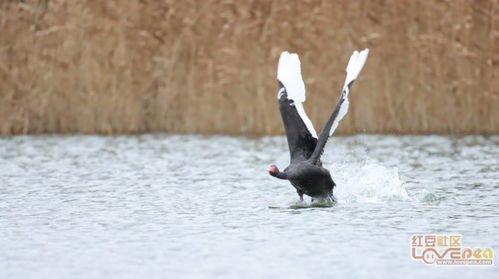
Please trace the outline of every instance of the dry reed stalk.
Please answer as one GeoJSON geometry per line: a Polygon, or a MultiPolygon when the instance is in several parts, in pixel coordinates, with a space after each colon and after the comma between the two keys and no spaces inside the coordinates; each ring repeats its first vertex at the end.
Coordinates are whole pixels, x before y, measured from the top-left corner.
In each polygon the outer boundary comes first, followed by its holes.
{"type": "Polygon", "coordinates": [[[24,1],[8,0],[0,3],[0,134],[35,133],[135,133],[152,131],[243,134],[282,134],[282,126],[276,103],[276,84],[275,75],[277,58],[282,49],[298,52],[301,56],[308,97],[305,107],[319,130],[337,100],[344,77],[344,68],[352,50],[367,47],[371,48],[371,57],[352,92],[350,112],[338,128],[340,133],[499,133],[499,6],[497,0],[413,1],[405,0],[367,1],[287,1],[281,0],[225,1],[144,1],[90,0],[84,1],[52,0],[24,1]]]}

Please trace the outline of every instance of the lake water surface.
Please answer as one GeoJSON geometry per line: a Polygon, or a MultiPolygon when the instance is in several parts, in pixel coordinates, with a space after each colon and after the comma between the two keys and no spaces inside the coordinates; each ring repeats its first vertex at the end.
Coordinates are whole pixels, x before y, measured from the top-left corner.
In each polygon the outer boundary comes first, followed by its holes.
{"type": "Polygon", "coordinates": [[[499,255],[499,136],[390,136],[362,135],[330,138],[323,159],[338,186],[334,191],[339,203],[327,208],[309,207],[299,208],[298,197],[289,182],[270,177],[266,170],[271,163],[285,168],[289,158],[285,137],[267,137],[259,138],[189,135],[150,134],[135,136],[28,136],[0,137],[0,278],[429,278],[498,278],[497,264],[487,267],[436,267],[411,259],[411,234],[461,234],[463,246],[491,248],[499,255]]]}

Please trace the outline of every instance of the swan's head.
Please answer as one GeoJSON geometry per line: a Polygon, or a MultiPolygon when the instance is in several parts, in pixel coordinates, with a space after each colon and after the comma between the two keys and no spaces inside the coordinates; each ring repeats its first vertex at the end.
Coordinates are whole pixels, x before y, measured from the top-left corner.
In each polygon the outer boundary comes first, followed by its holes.
{"type": "Polygon", "coordinates": [[[273,176],[277,176],[279,172],[279,169],[276,167],[278,166],[272,165],[270,166],[269,166],[268,170],[269,174],[273,176]]]}

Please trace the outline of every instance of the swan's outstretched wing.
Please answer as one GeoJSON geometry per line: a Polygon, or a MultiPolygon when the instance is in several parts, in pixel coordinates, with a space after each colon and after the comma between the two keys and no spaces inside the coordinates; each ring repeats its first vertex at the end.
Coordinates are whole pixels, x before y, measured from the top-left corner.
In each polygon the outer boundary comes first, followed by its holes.
{"type": "Polygon", "coordinates": [[[298,160],[306,160],[311,156],[316,146],[317,140],[317,134],[312,123],[305,112],[302,104],[305,100],[305,88],[301,73],[301,67],[299,58],[297,54],[291,54],[285,51],[281,54],[278,65],[277,78],[279,82],[279,89],[277,97],[279,101],[280,111],[285,128],[291,157],[291,161],[298,160]]]}
{"type": "Polygon", "coordinates": [[[347,75],[340,98],[332,114],[320,134],[317,145],[310,159],[313,162],[317,162],[322,154],[325,145],[328,139],[334,132],[338,125],[340,120],[347,114],[349,104],[348,97],[350,88],[355,80],[356,80],[366,61],[369,53],[369,49],[365,49],[360,52],[354,51],[349,61],[346,69],[347,75]]]}
{"type": "Polygon", "coordinates": [[[339,107],[339,111],[337,115],[333,120],[332,128],[330,128],[329,135],[330,137],[334,132],[338,125],[340,120],[345,116],[348,111],[349,103],[348,98],[349,90],[354,81],[356,80],[366,61],[369,53],[369,49],[364,49],[362,52],[354,51],[348,63],[346,70],[347,74],[340,99],[337,105],[339,107]]]}

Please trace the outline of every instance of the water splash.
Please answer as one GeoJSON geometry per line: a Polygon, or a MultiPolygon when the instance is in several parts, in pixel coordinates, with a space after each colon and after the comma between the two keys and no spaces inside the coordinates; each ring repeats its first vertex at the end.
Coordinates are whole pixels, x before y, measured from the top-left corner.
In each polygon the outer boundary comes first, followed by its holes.
{"type": "Polygon", "coordinates": [[[334,178],[337,185],[335,189],[335,196],[339,203],[346,203],[363,202],[372,203],[395,200],[409,200],[409,196],[404,186],[404,182],[400,179],[397,168],[386,167],[382,165],[374,163],[355,164],[347,163],[349,164],[338,165],[331,167],[335,174],[334,178]]]}

